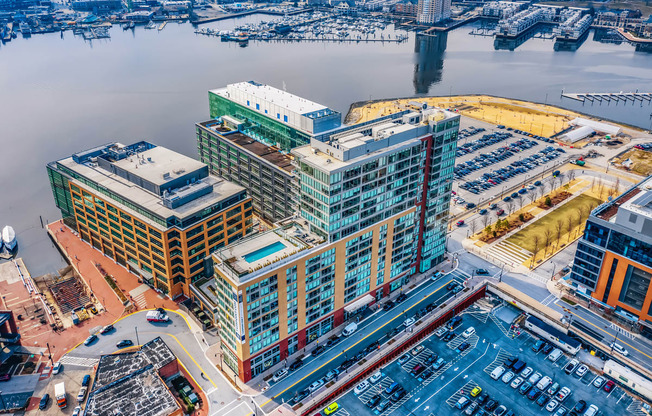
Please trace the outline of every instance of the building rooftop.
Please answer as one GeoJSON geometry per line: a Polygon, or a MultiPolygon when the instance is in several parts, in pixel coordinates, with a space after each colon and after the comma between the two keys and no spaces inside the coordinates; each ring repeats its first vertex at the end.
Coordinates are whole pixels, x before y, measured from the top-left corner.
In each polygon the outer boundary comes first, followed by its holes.
{"type": "Polygon", "coordinates": [[[238,283],[251,279],[286,262],[291,261],[323,242],[323,238],[309,231],[308,227],[290,219],[272,230],[256,234],[229,245],[213,253],[214,265],[223,275],[232,279],[238,283]]]}
{"type": "Polygon", "coordinates": [[[137,415],[142,416],[166,416],[180,409],[176,400],[159,375],[157,371],[177,358],[160,337],[145,344],[137,351],[110,355],[105,355],[101,357],[97,367],[96,374],[86,406],[85,415],[91,416],[137,415]]]}
{"type": "Polygon", "coordinates": [[[268,85],[262,84],[252,81],[247,81],[228,85],[224,88],[212,90],[212,92],[238,102],[239,93],[244,93],[249,94],[261,100],[269,102],[296,113],[305,115],[311,113],[323,110],[331,110],[322,105],[268,85]]]}
{"type": "Polygon", "coordinates": [[[100,359],[98,365],[95,379],[92,387],[94,391],[138,370],[151,365],[156,371],[176,359],[175,355],[159,336],[153,340],[143,345],[138,351],[107,355],[103,355],[100,359]]]}
{"type": "Polygon", "coordinates": [[[241,132],[236,131],[220,126],[216,120],[198,123],[204,127],[216,132],[229,141],[275,166],[287,173],[292,173],[294,169],[292,162],[292,157],[281,152],[280,149],[274,146],[269,146],[241,132]]]}
{"type": "Polygon", "coordinates": [[[442,121],[458,117],[458,114],[439,109],[430,108],[417,112],[410,112],[403,115],[401,119],[393,120],[381,120],[375,123],[363,125],[356,129],[351,129],[331,135],[328,140],[322,141],[312,139],[310,145],[303,146],[293,149],[292,153],[304,163],[312,165],[323,171],[334,172],[367,159],[381,156],[384,153],[389,153],[420,139],[433,132],[433,126],[442,121]]]}
{"type": "Polygon", "coordinates": [[[117,168],[122,169],[135,177],[139,178],[160,186],[167,184],[176,179],[185,176],[185,174],[199,170],[205,167],[205,164],[189,157],[160,146],[159,146],[139,152],[133,156],[124,158],[120,160],[116,160],[112,162],[117,168]]]}
{"type": "MultiPolygon", "coordinates": [[[[97,193],[96,186],[113,195],[112,202],[120,204],[127,211],[134,212],[127,204],[121,203],[119,199],[124,199],[164,220],[173,217],[182,220],[226,200],[245,191],[243,187],[227,181],[217,176],[209,174],[207,165],[165,148],[155,146],[145,142],[139,142],[147,145],[140,150],[135,145],[127,146],[117,143],[113,143],[78,153],[56,162],[67,174],[74,173],[74,183],[90,192],[97,193]],[[87,182],[96,185],[91,187],[87,182]]],[[[155,224],[144,216],[136,214],[140,220],[155,224]]]]}
{"type": "Polygon", "coordinates": [[[127,415],[150,416],[167,416],[179,410],[180,407],[175,398],[151,364],[147,368],[141,369],[120,379],[114,381],[111,385],[93,392],[89,395],[84,413],[85,416],[104,416],[127,415]]]}
{"type": "Polygon", "coordinates": [[[649,229],[642,227],[649,222],[650,232],[652,232],[652,176],[649,176],[614,199],[604,203],[593,210],[592,215],[602,220],[620,224],[637,232],[641,232],[649,229]]]}

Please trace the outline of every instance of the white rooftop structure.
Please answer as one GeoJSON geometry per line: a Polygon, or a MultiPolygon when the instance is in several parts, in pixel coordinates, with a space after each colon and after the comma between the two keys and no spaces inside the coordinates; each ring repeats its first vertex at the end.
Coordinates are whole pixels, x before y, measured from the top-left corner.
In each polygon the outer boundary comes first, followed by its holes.
{"type": "Polygon", "coordinates": [[[621,131],[620,127],[615,126],[611,124],[605,123],[579,117],[572,120],[569,124],[575,126],[586,126],[590,127],[594,130],[601,133],[613,135],[617,135],[621,131]]]}
{"type": "Polygon", "coordinates": [[[591,135],[595,131],[589,126],[583,126],[572,130],[566,133],[562,136],[563,140],[564,140],[570,143],[574,143],[583,139],[591,135]]]}
{"type": "Polygon", "coordinates": [[[247,81],[228,85],[224,88],[211,90],[210,93],[220,96],[250,109],[270,118],[311,134],[318,133],[341,126],[341,114],[325,106],[268,85],[263,84],[252,81],[247,81]]]}
{"type": "Polygon", "coordinates": [[[650,177],[638,186],[640,191],[632,198],[623,203],[619,206],[618,211],[615,217],[615,223],[634,231],[636,233],[644,235],[652,236],[652,177],[650,177]]]}

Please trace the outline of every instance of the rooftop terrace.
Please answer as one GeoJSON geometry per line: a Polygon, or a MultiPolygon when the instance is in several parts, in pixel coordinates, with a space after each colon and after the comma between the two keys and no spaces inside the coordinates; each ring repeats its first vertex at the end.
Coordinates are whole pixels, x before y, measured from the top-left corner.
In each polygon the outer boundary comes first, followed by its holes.
{"type": "Polygon", "coordinates": [[[295,221],[289,222],[269,231],[252,235],[213,253],[213,257],[215,268],[222,272],[225,276],[232,278],[238,283],[249,280],[276,267],[285,262],[291,261],[302,253],[322,243],[323,239],[295,221]]]}
{"type": "Polygon", "coordinates": [[[622,207],[630,211],[635,211],[640,215],[647,217],[652,218],[652,175],[629,189],[619,196],[610,201],[606,202],[594,209],[591,215],[603,220],[612,222],[616,221],[616,215],[620,207],[622,207]],[[639,196],[642,192],[643,196],[639,196]]]}
{"type": "Polygon", "coordinates": [[[267,145],[250,137],[243,133],[220,126],[219,122],[213,120],[204,122],[198,124],[217,133],[229,141],[275,166],[287,173],[291,173],[294,169],[291,163],[293,158],[283,153],[276,147],[267,145]]]}

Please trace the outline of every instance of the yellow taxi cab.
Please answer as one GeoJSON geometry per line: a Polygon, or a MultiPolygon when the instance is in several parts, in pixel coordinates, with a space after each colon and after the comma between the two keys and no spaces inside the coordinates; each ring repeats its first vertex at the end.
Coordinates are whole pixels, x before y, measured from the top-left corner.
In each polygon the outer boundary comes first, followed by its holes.
{"type": "Polygon", "coordinates": [[[476,397],[477,396],[482,392],[482,388],[478,386],[472,390],[470,394],[472,397],[476,397]]]}
{"type": "Polygon", "coordinates": [[[339,408],[339,406],[337,402],[335,402],[331,404],[326,408],[324,410],[325,415],[329,415],[335,413],[339,408]]]}

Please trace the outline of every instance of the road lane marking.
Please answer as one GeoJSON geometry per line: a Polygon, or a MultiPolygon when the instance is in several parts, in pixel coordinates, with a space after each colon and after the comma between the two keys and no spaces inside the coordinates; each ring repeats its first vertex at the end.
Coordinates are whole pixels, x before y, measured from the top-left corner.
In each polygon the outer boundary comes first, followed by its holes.
{"type": "MultiPolygon", "coordinates": [[[[342,355],[347,351],[351,349],[361,342],[365,340],[372,335],[379,331],[392,322],[398,318],[403,316],[405,313],[400,313],[390,320],[369,334],[335,356],[330,360],[326,362],[291,385],[279,393],[273,396],[261,405],[261,407],[266,405],[272,401],[276,397],[280,396],[301,382],[305,379],[329,364],[334,360],[342,355]]],[[[411,306],[403,311],[406,312],[413,308],[435,293],[437,292],[453,281],[453,278],[443,284],[438,288],[433,291],[411,306]]]]}

